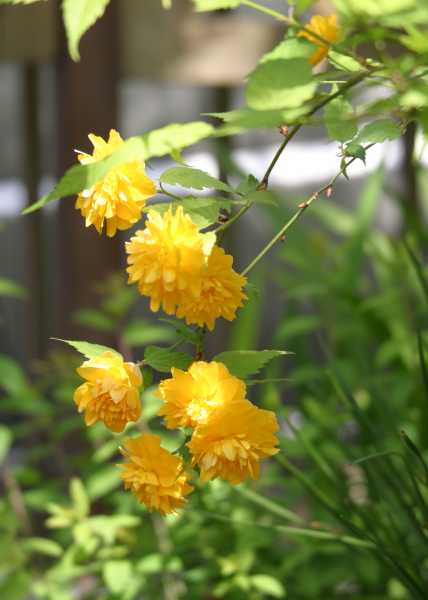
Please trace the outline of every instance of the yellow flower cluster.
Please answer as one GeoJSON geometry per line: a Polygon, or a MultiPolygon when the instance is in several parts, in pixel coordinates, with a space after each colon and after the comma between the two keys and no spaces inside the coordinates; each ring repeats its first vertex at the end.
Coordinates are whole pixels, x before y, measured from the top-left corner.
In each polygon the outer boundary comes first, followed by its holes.
{"type": "Polygon", "coordinates": [[[259,475],[259,463],[262,458],[274,455],[277,451],[277,439],[275,434],[278,429],[277,421],[274,413],[257,407],[246,399],[246,387],[244,382],[233,376],[222,363],[198,361],[192,364],[187,372],[176,369],[172,369],[172,378],[165,380],[160,384],[158,394],[164,402],[159,414],[165,418],[167,428],[182,427],[194,427],[193,434],[188,446],[192,456],[192,464],[199,467],[201,479],[205,481],[219,477],[236,485],[248,478],[256,479],[259,475]]]}
{"type": "Polygon", "coordinates": [[[233,270],[233,258],[216,245],[210,246],[205,235],[201,233],[188,215],[184,213],[182,207],[178,207],[175,213],[170,209],[162,215],[154,210],[149,212],[145,228],[138,231],[127,244],[129,283],[137,283],[141,294],[150,297],[150,306],[152,311],[157,311],[161,306],[167,314],[174,314],[186,320],[187,324],[196,324],[213,330],[216,319],[222,317],[229,321],[233,320],[237,309],[242,306],[246,297],[242,290],[247,280],[233,270]]]}
{"type": "Polygon", "coordinates": [[[321,62],[327,55],[331,44],[339,41],[341,37],[341,31],[337,21],[337,16],[334,14],[328,16],[314,15],[306,27],[304,31],[299,32],[299,36],[305,38],[318,47],[308,60],[314,66],[321,62]],[[312,32],[317,35],[311,35],[312,32]]]}
{"type": "MultiPolygon", "coordinates": [[[[133,161],[128,163],[121,164],[111,169],[103,179],[88,189],[82,191],[78,196],[75,206],[85,218],[86,227],[93,225],[100,234],[106,221],[106,229],[108,237],[113,237],[117,230],[124,230],[129,228],[139,220],[147,199],[156,193],[155,183],[146,175],[143,161],[133,161]]],[[[89,155],[82,152],[78,154],[78,159],[81,164],[91,164],[109,156],[123,144],[123,140],[118,132],[112,129],[107,142],[98,136],[90,133],[89,138],[94,148],[93,154],[89,155]]]]}
{"type": "MultiPolygon", "coordinates": [[[[181,206],[174,211],[170,207],[164,214],[150,209],[144,226],[126,243],[129,283],[136,283],[141,294],[150,298],[151,311],[162,309],[168,314],[175,314],[189,323],[213,330],[217,319],[221,317],[231,321],[246,298],[243,289],[247,280],[233,269],[233,258],[213,242],[213,234],[203,234],[181,206]]],[[[187,445],[191,455],[191,464],[199,469],[201,480],[206,481],[219,477],[234,484],[259,476],[260,460],[276,453],[278,425],[274,413],[258,408],[247,399],[245,383],[231,374],[223,363],[198,361],[193,363],[186,372],[173,367],[170,377],[160,383],[157,393],[163,404],[159,414],[164,417],[167,428],[193,428],[193,433],[187,445]]],[[[84,362],[76,371],[85,381],[75,391],[74,400],[88,427],[101,420],[112,432],[121,433],[128,423],[137,421],[141,414],[140,389],[144,381],[138,365],[124,361],[123,357],[114,351],[107,350],[84,362]]],[[[150,510],[156,509],[163,514],[173,513],[186,502],[186,497],[193,489],[182,457],[162,448],[160,437],[148,432],[133,438],[125,438],[121,451],[125,458],[121,474],[125,486],[150,510]]],[[[106,224],[107,236],[114,236],[116,231],[129,228],[140,219],[146,200],[156,192],[155,186],[145,173],[143,162],[133,161],[113,167],[102,180],[78,195],[76,206],[85,218],[86,226],[94,225],[100,234],[106,224]]],[[[124,143],[117,131],[111,130],[108,141],[94,135],[89,136],[94,148],[93,155],[80,153],[78,157],[81,164],[90,164],[108,157],[124,143]]]]}
{"type": "MultiPolygon", "coordinates": [[[[246,398],[246,387],[243,381],[232,375],[223,363],[198,361],[192,364],[188,371],[172,368],[172,377],[161,382],[157,393],[164,403],[159,414],[165,418],[167,428],[193,427],[193,435],[187,444],[192,457],[192,465],[199,468],[201,480],[206,481],[219,477],[236,485],[248,478],[256,479],[259,475],[260,460],[276,453],[278,423],[273,412],[258,408],[246,398]]],[[[116,352],[107,351],[84,362],[77,372],[87,381],[77,388],[74,398],[80,412],[84,412],[86,425],[91,425],[101,419],[112,432],[121,432],[127,423],[138,419],[141,412],[139,389],[143,382],[138,366],[127,362],[116,352]]],[[[138,437],[125,439],[121,451],[127,461],[121,465],[124,484],[149,510],[157,510],[163,514],[173,513],[185,503],[185,498],[193,489],[189,483],[190,477],[184,466],[183,459],[161,447],[159,436],[145,433],[138,437]]]]}

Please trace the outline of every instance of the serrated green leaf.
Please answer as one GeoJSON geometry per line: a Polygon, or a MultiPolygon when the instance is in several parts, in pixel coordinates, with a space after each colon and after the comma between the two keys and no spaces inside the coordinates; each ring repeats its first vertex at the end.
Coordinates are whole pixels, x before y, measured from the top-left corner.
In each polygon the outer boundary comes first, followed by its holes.
{"type": "Polygon", "coordinates": [[[155,346],[148,346],[145,350],[144,358],[145,362],[155,370],[161,372],[170,372],[172,367],[174,367],[185,370],[188,368],[193,361],[193,359],[189,354],[155,346]]]}
{"type": "Polygon", "coordinates": [[[380,143],[389,140],[396,139],[402,135],[401,129],[397,123],[391,119],[381,119],[365,125],[354,141],[354,143],[360,143],[367,142],[380,143]]]}
{"type": "Polygon", "coordinates": [[[317,83],[313,76],[310,65],[306,59],[299,58],[279,60],[271,60],[257,66],[249,78],[246,90],[246,99],[249,107],[256,110],[273,110],[291,107],[298,107],[312,98],[316,90],[317,83]]]}
{"type": "Polygon", "coordinates": [[[12,280],[0,277],[0,296],[17,298],[21,299],[25,299],[27,297],[27,293],[26,289],[12,280]]]}
{"type": "Polygon", "coordinates": [[[267,364],[273,359],[277,357],[286,355],[291,353],[285,351],[275,350],[247,351],[240,350],[236,351],[229,351],[223,352],[215,356],[213,360],[224,363],[231,373],[237,377],[244,379],[249,376],[257,373],[267,364]]]}
{"type": "Polygon", "coordinates": [[[201,190],[204,189],[213,189],[232,193],[233,189],[225,183],[201,170],[189,167],[172,167],[163,173],[160,178],[160,182],[172,185],[178,185],[183,187],[201,190]]]}
{"type": "Polygon", "coordinates": [[[282,583],[277,579],[269,575],[261,574],[251,575],[251,583],[253,587],[264,594],[266,594],[275,598],[286,598],[286,591],[282,583]]]}
{"type": "Polygon", "coordinates": [[[89,359],[94,358],[107,351],[112,352],[117,355],[120,355],[117,351],[109,347],[103,345],[90,343],[85,341],[80,341],[66,340],[58,338],[50,338],[54,340],[66,343],[74,348],[79,352],[89,359]]]}
{"type": "Polygon", "coordinates": [[[86,32],[103,14],[110,0],[62,0],[63,19],[68,41],[68,45],[70,56],[74,61],[78,61],[80,58],[78,47],[81,38],[86,32]]]}
{"type": "Polygon", "coordinates": [[[221,9],[230,9],[238,7],[241,3],[241,0],[193,0],[197,12],[203,12],[221,9]]]}
{"type": "Polygon", "coordinates": [[[308,112],[309,108],[305,106],[297,106],[299,107],[275,110],[254,110],[246,108],[220,113],[208,113],[208,115],[221,119],[227,124],[225,126],[217,128],[216,133],[218,135],[228,131],[230,127],[236,128],[236,133],[240,133],[239,129],[249,129],[270,128],[279,127],[285,123],[289,125],[300,121],[308,112]]]}
{"type": "Polygon", "coordinates": [[[105,159],[86,165],[75,165],[67,170],[59,182],[51,192],[23,211],[23,214],[28,214],[41,208],[51,201],[74,195],[85,189],[92,187],[95,183],[104,177],[115,166],[135,160],[147,160],[152,157],[159,157],[170,153],[175,149],[182,149],[194,144],[210,136],[214,130],[212,126],[201,121],[184,124],[172,124],[159,129],[148,132],[143,135],[129,138],[118,150],[105,159]]]}
{"type": "Polygon", "coordinates": [[[326,107],[324,113],[326,129],[330,138],[342,142],[352,139],[356,134],[358,130],[357,123],[352,105],[347,100],[342,97],[338,97],[330,102],[326,107]]]}

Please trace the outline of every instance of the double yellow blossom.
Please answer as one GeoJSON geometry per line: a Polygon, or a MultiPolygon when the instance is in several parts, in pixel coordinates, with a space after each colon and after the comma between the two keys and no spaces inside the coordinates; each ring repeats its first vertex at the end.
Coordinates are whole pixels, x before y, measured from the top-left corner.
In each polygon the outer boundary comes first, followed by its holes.
{"type": "Polygon", "coordinates": [[[184,469],[182,457],[173,455],[160,445],[160,437],[153,434],[145,433],[136,438],[128,438],[124,443],[122,453],[128,461],[121,465],[122,471],[121,476],[124,482],[125,489],[129,489],[137,497],[140,502],[145,504],[150,511],[154,509],[163,514],[175,513],[185,502],[185,498],[194,488],[188,484],[189,476],[184,469]]]}
{"type": "MultiPolygon", "coordinates": [[[[132,161],[117,166],[111,169],[104,178],[88,189],[84,190],[78,195],[75,207],[80,210],[85,219],[86,227],[94,225],[100,235],[106,222],[107,236],[113,237],[118,229],[124,230],[129,228],[140,219],[142,210],[147,199],[156,194],[156,188],[154,182],[146,175],[143,161],[132,161]]],[[[119,133],[112,128],[107,142],[100,137],[93,134],[88,136],[94,147],[93,154],[78,153],[78,159],[81,164],[90,164],[108,157],[122,145],[123,141],[119,133]]]]}
{"type": "Polygon", "coordinates": [[[199,361],[193,363],[187,372],[176,368],[171,369],[172,377],[161,382],[157,394],[164,402],[158,415],[165,417],[166,426],[170,429],[180,427],[195,427],[199,424],[206,422],[210,417],[212,411],[225,404],[231,404],[238,400],[245,398],[246,387],[244,382],[230,374],[225,365],[219,362],[209,362],[199,361]]]}
{"type": "Polygon", "coordinates": [[[128,254],[128,265],[129,283],[137,282],[141,294],[150,297],[150,307],[152,311],[157,311],[161,306],[167,314],[173,314],[177,306],[187,294],[196,298],[200,296],[202,277],[205,267],[206,259],[203,246],[204,239],[189,216],[179,207],[174,214],[170,208],[164,215],[152,209],[149,213],[145,228],[137,232],[126,245],[126,250],[128,254]]]}
{"type": "Polygon", "coordinates": [[[139,367],[130,362],[125,362],[120,355],[110,351],[106,351],[98,356],[86,361],[77,369],[77,373],[87,381],[78,387],[74,394],[74,400],[80,412],[84,412],[85,423],[89,426],[98,421],[102,421],[112,431],[117,433],[122,431],[128,422],[138,420],[141,413],[141,406],[139,389],[142,384],[142,377],[139,367]]]}
{"type": "Polygon", "coordinates": [[[259,477],[260,459],[276,454],[278,441],[275,434],[279,429],[275,414],[271,411],[260,409],[245,398],[246,388],[244,382],[230,374],[225,365],[215,361],[210,363],[199,361],[194,363],[187,372],[172,368],[172,378],[162,381],[159,387],[158,395],[164,402],[158,415],[165,417],[167,428],[184,427],[194,427],[192,438],[187,445],[192,455],[192,464],[199,467],[201,479],[205,481],[219,477],[236,485],[249,477],[255,479],[259,477]]]}
{"type": "Polygon", "coordinates": [[[128,256],[128,283],[137,283],[141,294],[150,297],[150,309],[156,312],[161,306],[167,314],[175,314],[189,323],[207,327],[213,331],[216,319],[222,317],[230,321],[234,319],[236,311],[247,297],[242,290],[247,280],[232,269],[233,258],[218,246],[206,244],[206,239],[180,205],[173,213],[171,208],[162,215],[154,210],[150,210],[144,229],[138,231],[125,246],[128,256]]]}
{"type": "Polygon", "coordinates": [[[203,275],[200,295],[196,298],[187,295],[178,306],[177,316],[185,318],[187,325],[196,324],[200,326],[206,325],[209,330],[213,330],[217,318],[222,317],[229,321],[234,320],[238,308],[243,306],[243,302],[247,297],[242,290],[246,283],[246,278],[233,271],[233,257],[226,254],[220,246],[214,246],[209,256],[206,268],[203,275]]]}
{"type": "Polygon", "coordinates": [[[305,38],[318,47],[308,60],[314,66],[321,62],[327,55],[331,44],[339,41],[341,37],[341,31],[337,21],[337,16],[333,14],[329,16],[314,15],[306,26],[304,31],[299,32],[299,36],[305,38]],[[313,36],[310,32],[314,33],[320,37],[313,36]]]}
{"type": "Polygon", "coordinates": [[[259,476],[260,464],[261,459],[275,454],[279,451],[276,447],[278,441],[275,435],[278,429],[278,425],[275,414],[271,411],[260,409],[244,398],[237,402],[225,404],[213,412],[208,420],[196,428],[188,445],[190,451],[192,455],[192,465],[199,465],[201,481],[206,481],[219,477],[233,484],[240,483],[249,477],[256,480],[259,476]]]}

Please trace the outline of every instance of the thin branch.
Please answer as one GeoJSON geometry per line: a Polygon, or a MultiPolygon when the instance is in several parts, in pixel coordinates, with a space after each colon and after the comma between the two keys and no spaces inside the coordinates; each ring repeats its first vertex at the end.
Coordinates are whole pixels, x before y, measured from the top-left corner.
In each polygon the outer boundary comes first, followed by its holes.
{"type": "MultiPolygon", "coordinates": [[[[327,184],[311,195],[308,200],[300,204],[297,212],[293,215],[270,241],[250,263],[242,272],[241,275],[246,276],[254,267],[272,248],[275,244],[283,238],[287,230],[300,218],[303,213],[312,203],[315,200],[324,192],[333,187],[337,180],[358,157],[353,157],[342,166],[340,170],[327,184]]],[[[365,147],[366,150],[375,144],[370,144],[365,147]]]]}

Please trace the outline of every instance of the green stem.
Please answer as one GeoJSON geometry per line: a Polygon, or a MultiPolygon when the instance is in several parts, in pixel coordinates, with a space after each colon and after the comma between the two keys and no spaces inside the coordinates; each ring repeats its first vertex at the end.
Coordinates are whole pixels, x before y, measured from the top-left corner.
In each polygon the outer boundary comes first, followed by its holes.
{"type": "Polygon", "coordinates": [[[228,220],[223,224],[218,227],[215,231],[216,235],[217,234],[225,230],[229,227],[245,213],[252,206],[253,202],[250,201],[242,207],[228,220]]]}
{"type": "MultiPolygon", "coordinates": [[[[322,193],[333,186],[340,175],[344,173],[349,166],[355,161],[357,157],[353,157],[348,162],[344,164],[340,170],[328,183],[315,193],[305,202],[301,204],[297,212],[293,215],[270,241],[250,263],[242,272],[241,275],[246,276],[254,267],[272,248],[280,240],[281,240],[287,231],[301,216],[305,211],[319,196],[322,193]]],[[[364,149],[366,150],[374,144],[370,144],[364,149]]]]}
{"type": "MultiPolygon", "coordinates": [[[[369,73],[367,70],[350,79],[344,84],[334,93],[325,98],[309,111],[307,117],[311,116],[330,102],[350,89],[362,81],[369,73]]],[[[260,186],[267,186],[268,184],[269,177],[272,171],[285,148],[298,132],[303,125],[299,124],[293,127],[285,137],[274,156],[265,173],[261,181],[260,186]]]]}
{"type": "Polygon", "coordinates": [[[241,0],[241,4],[248,7],[258,11],[274,18],[274,19],[282,21],[290,25],[295,23],[294,19],[291,19],[287,16],[282,14],[277,11],[265,6],[258,3],[252,0],[241,0]]]}

